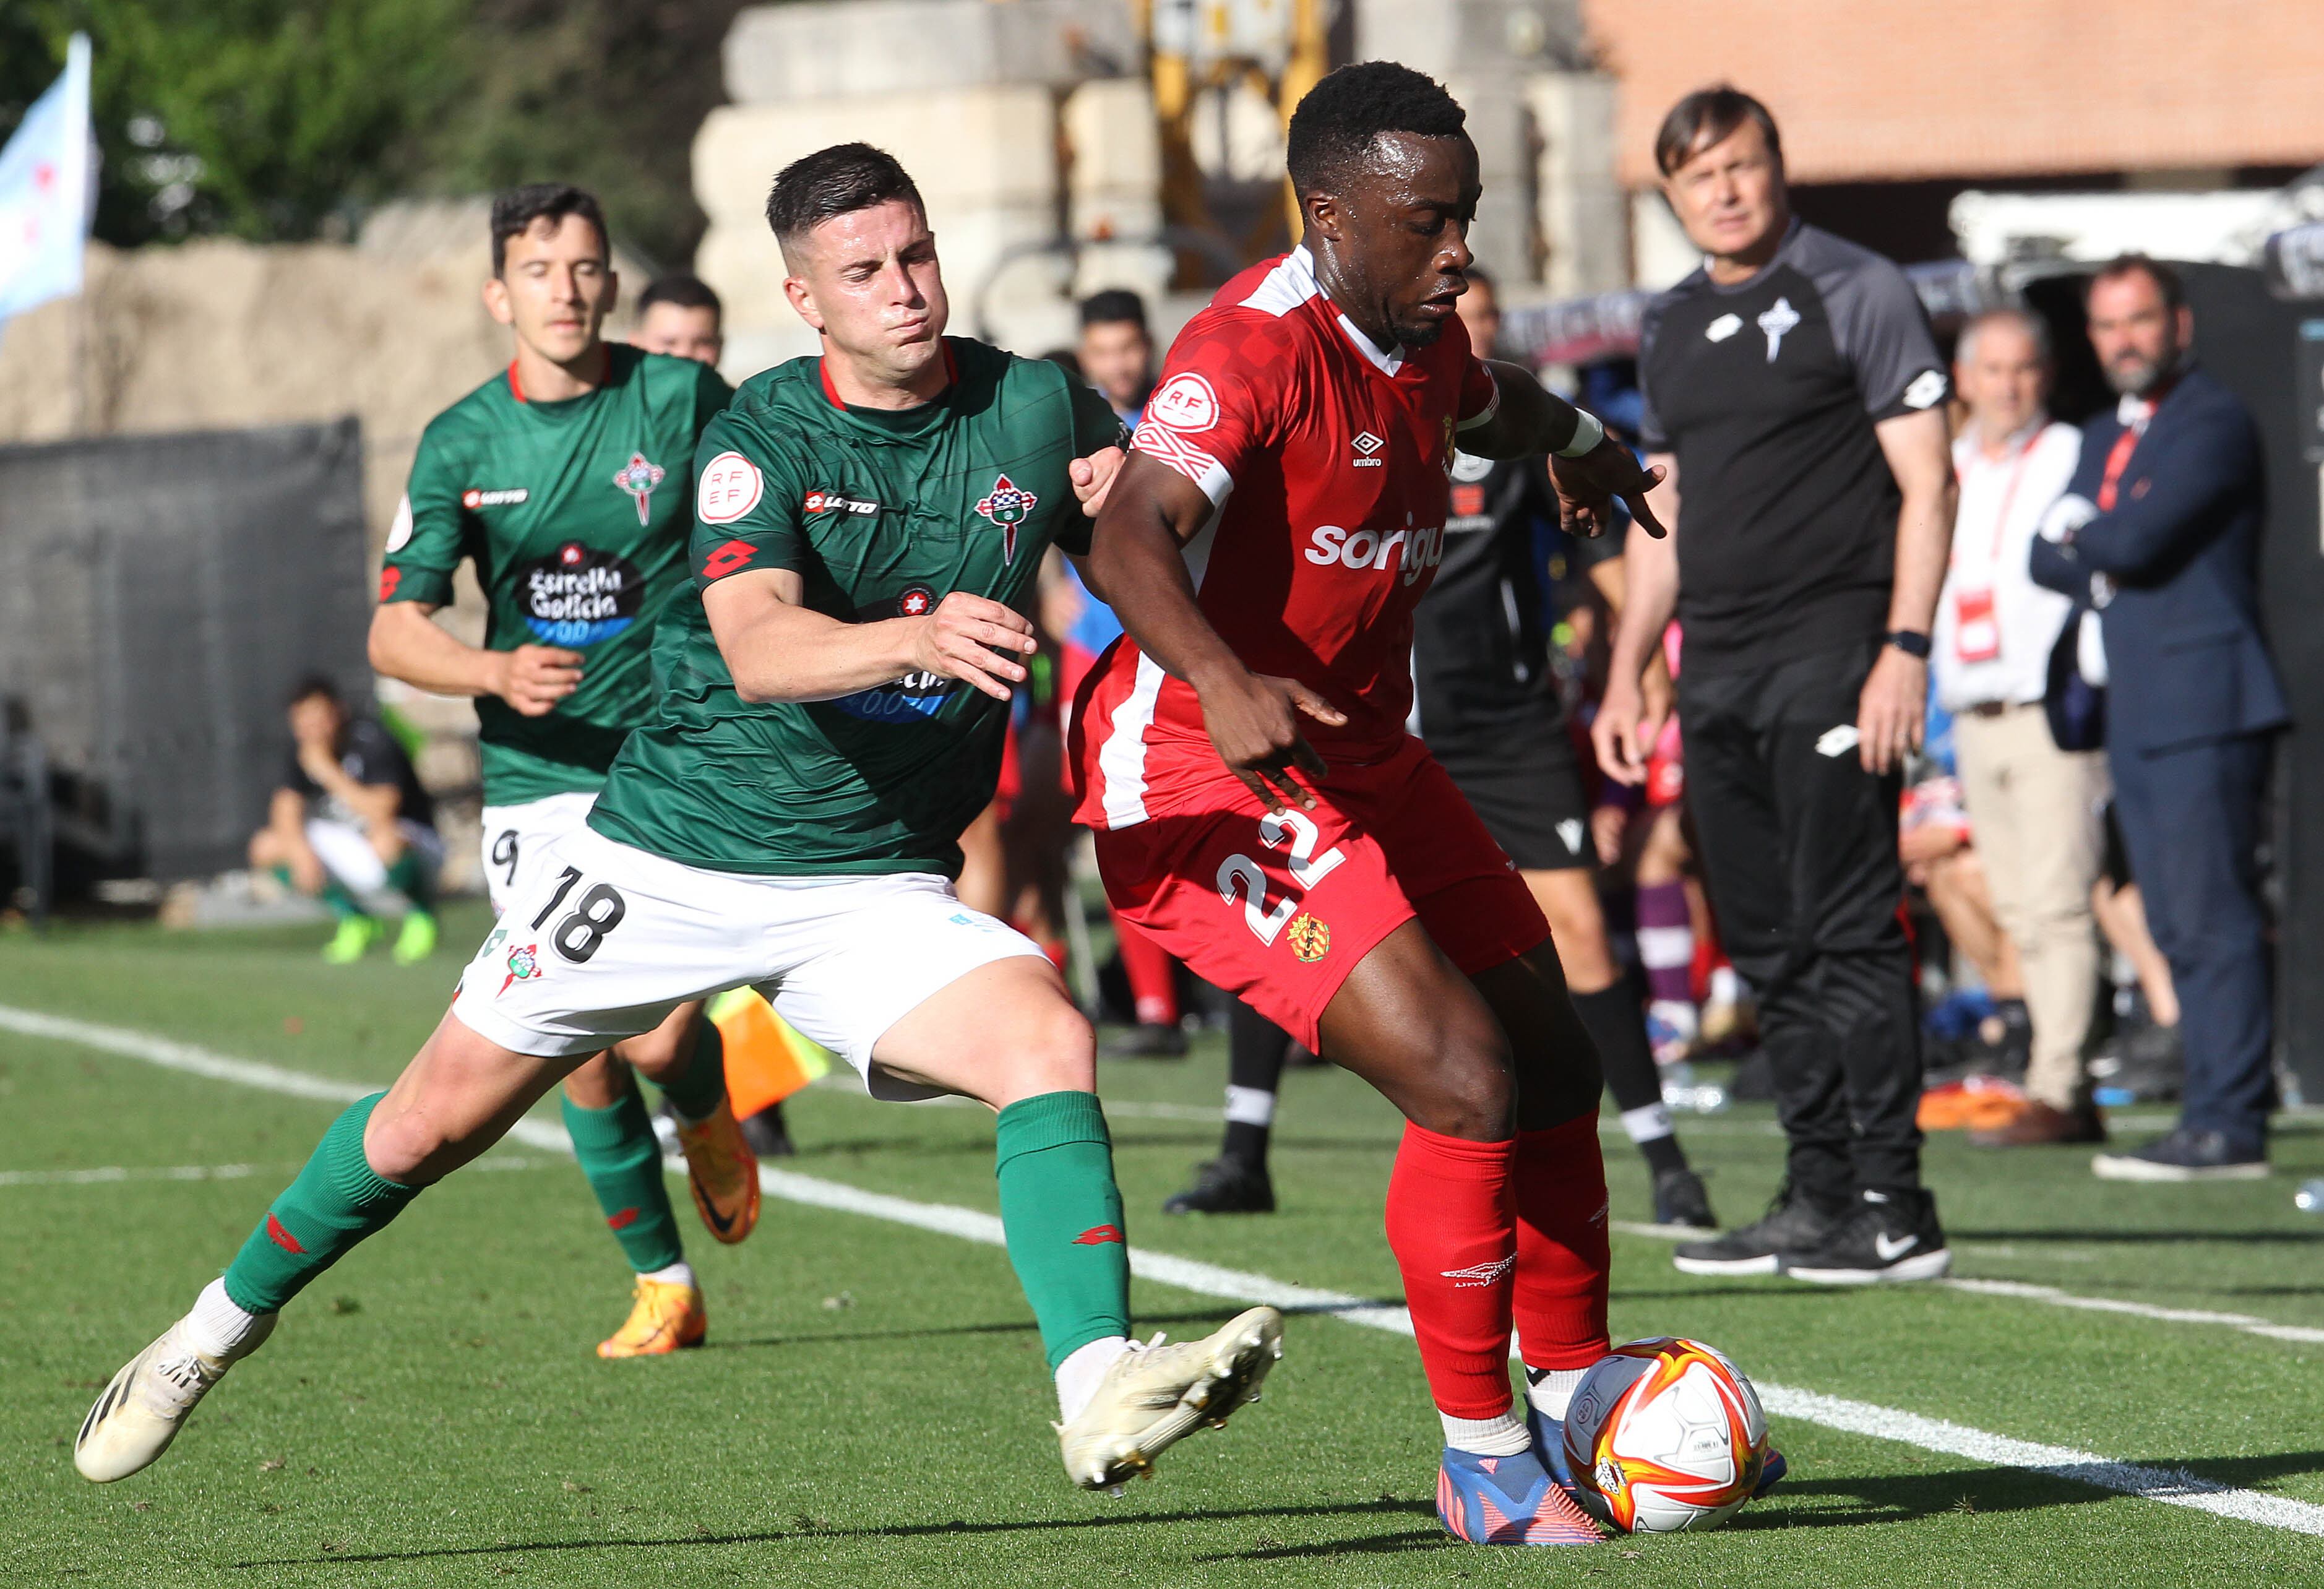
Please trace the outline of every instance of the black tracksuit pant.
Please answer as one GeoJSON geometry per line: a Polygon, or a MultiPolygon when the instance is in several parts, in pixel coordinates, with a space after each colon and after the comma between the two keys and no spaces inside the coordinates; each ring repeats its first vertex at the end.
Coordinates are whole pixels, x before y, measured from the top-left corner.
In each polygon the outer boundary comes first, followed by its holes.
{"type": "Polygon", "coordinates": [[[1871,642],[1763,667],[1686,657],[1678,688],[1688,802],[1700,840],[1711,902],[1729,957],[1755,991],[1795,1189],[1827,1206],[1852,1200],[1859,1190],[1918,1188],[1921,1138],[1915,1117],[1923,1077],[1911,950],[1898,911],[1904,887],[1897,853],[1899,773],[1877,778],[1862,770],[1855,735],[1859,694],[1879,645],[1871,642]]]}

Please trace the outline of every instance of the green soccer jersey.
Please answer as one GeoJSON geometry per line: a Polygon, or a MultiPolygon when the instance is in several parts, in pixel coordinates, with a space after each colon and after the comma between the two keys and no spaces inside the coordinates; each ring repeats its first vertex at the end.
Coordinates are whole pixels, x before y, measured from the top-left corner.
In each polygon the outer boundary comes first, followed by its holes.
{"type": "MultiPolygon", "coordinates": [[[[698,588],[748,568],[790,569],[803,577],[805,605],[850,623],[918,614],[962,589],[1027,611],[1045,549],[1085,550],[1089,529],[1068,477],[1070,461],[1127,439],[1102,397],[1050,363],[1024,360],[971,339],[945,339],[952,383],[935,401],[901,411],[844,407],[825,380],[819,358],[797,359],[748,381],[698,447],[693,574],[698,588]]],[[[740,698],[697,597],[674,602],[657,635],[656,668],[663,687],[656,718],[624,745],[590,822],[619,842],[696,866],[752,874],[807,875],[959,871],[958,836],[993,797],[1010,707],[964,683],[918,672],[833,701],[756,704],[740,698]]]]}
{"type": "Polygon", "coordinates": [[[600,788],[625,735],[653,714],[650,651],[657,617],[686,580],[689,470],[704,427],[731,397],[731,389],[706,365],[610,344],[607,381],[594,393],[562,402],[527,401],[512,365],[438,416],[424,432],[386,551],[381,601],[449,602],[457,562],[472,557],[487,602],[485,647],[507,651],[527,643],[568,648],[582,655],[580,686],[547,715],[528,718],[495,697],[477,700],[485,804],[500,806],[600,788]]]}

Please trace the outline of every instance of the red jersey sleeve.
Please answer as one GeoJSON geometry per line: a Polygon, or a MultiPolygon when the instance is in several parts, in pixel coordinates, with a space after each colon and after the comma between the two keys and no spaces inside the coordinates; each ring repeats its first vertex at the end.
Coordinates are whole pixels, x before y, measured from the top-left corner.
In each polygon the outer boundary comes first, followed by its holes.
{"type": "Polygon", "coordinates": [[[1148,399],[1131,446],[1197,483],[1215,506],[1224,503],[1248,462],[1277,442],[1290,348],[1245,317],[1205,313],[1191,322],[1171,348],[1162,379],[1148,399]]]}

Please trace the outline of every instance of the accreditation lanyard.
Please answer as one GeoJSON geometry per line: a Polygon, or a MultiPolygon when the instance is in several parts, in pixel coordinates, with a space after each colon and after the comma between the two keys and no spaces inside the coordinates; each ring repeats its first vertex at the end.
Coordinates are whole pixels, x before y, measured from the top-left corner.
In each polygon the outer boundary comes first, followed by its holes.
{"type": "Polygon", "coordinates": [[[2009,516],[2034,441],[2038,438],[2039,432],[2015,449],[2008,477],[1994,520],[1993,536],[1983,581],[1974,588],[1957,585],[1954,600],[1954,642],[1957,659],[1965,664],[1990,661],[1999,657],[2001,638],[1994,583],[2009,516]]]}

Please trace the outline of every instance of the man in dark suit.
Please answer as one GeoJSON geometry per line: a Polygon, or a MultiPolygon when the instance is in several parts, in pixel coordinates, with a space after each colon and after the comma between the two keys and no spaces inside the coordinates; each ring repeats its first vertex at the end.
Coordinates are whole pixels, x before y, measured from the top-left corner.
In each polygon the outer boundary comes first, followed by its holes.
{"type": "Polygon", "coordinates": [[[2094,1159],[2101,1178],[2163,1181],[2260,1178],[2267,1173],[2265,1134],[2271,1095],[2270,972],[2253,871],[2269,736],[2289,716],[2258,630],[2255,570],[2262,521],[2262,457],[2256,428],[2240,402],[2188,357],[2193,321],[2174,272],[2140,255],[2112,262],[2091,279],[2087,300],[2089,337],[2120,406],[2087,423],[2077,476],[2032,548],[2035,580],[2087,602],[2098,612],[2109,684],[2108,753],[2119,823],[2154,938],[2169,961],[2182,1004],[2187,1076],[2179,1129],[2140,1150],[2094,1159]]]}

